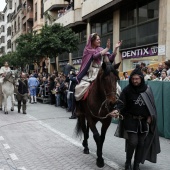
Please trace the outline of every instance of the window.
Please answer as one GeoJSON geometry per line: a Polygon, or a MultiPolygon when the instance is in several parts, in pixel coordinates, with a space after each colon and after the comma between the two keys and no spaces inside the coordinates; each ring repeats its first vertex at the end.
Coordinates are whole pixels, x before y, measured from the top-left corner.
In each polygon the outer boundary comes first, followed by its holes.
{"type": "Polygon", "coordinates": [[[146,3],[145,6],[142,2],[139,6],[138,11],[138,22],[140,23],[146,21],[147,21],[147,17],[148,11],[147,12],[147,7],[146,3]]]}
{"type": "Polygon", "coordinates": [[[2,24],[1,28],[1,32],[5,32],[5,28],[2,24]]]}
{"type": "Polygon", "coordinates": [[[102,34],[106,34],[108,32],[107,27],[107,22],[106,22],[102,24],[102,34]]]}
{"type": "Polygon", "coordinates": [[[37,21],[37,3],[35,3],[35,21],[37,21]]]}
{"type": "Polygon", "coordinates": [[[8,40],[7,43],[7,49],[10,49],[11,47],[11,40],[8,40]]]}
{"type": "Polygon", "coordinates": [[[121,48],[122,49],[130,48],[150,44],[158,43],[158,12],[159,0],[149,0],[145,1],[140,1],[140,2],[133,5],[127,6],[121,9],[120,12],[120,37],[123,41],[121,48]]]}
{"type": "Polygon", "coordinates": [[[11,34],[11,27],[8,27],[7,30],[7,36],[10,36],[11,34]]]}
{"type": "Polygon", "coordinates": [[[10,22],[12,18],[12,14],[8,14],[7,19],[7,23],[9,23],[10,22]]]}
{"type": "Polygon", "coordinates": [[[41,0],[41,18],[43,18],[44,11],[44,7],[43,0],[41,0]]]}
{"type": "Polygon", "coordinates": [[[20,31],[20,17],[18,17],[18,31],[20,31]]]}
{"type": "Polygon", "coordinates": [[[0,21],[4,21],[4,15],[2,14],[0,14],[0,21]]]}
{"type": "Polygon", "coordinates": [[[9,8],[10,9],[12,9],[12,0],[10,0],[9,2],[8,0],[9,8]]]}
{"type": "Polygon", "coordinates": [[[5,43],[5,37],[3,35],[1,38],[1,43],[5,43]]]}

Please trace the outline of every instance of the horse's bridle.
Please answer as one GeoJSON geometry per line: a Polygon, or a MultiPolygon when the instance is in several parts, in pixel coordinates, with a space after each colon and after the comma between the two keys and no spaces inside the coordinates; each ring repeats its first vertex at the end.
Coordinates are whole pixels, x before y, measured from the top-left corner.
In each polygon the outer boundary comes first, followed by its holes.
{"type": "MultiPolygon", "coordinates": [[[[92,111],[89,106],[88,102],[87,100],[87,106],[89,110],[92,115],[93,116],[99,119],[107,119],[105,118],[109,117],[109,113],[110,113],[108,104],[107,100],[108,102],[107,96],[110,96],[111,94],[115,94],[116,97],[116,101],[115,104],[119,101],[120,101],[117,95],[116,94],[117,94],[115,90],[111,91],[113,92],[108,93],[107,94],[105,89],[104,88],[105,99],[102,103],[99,109],[98,114],[99,115],[100,115],[100,113],[104,105],[105,105],[105,107],[107,110],[108,114],[104,117],[98,116],[94,115],[92,111]]],[[[123,116],[120,114],[119,113],[119,118],[123,120],[123,116]]],[[[86,99],[88,100],[88,98],[86,99]]]]}

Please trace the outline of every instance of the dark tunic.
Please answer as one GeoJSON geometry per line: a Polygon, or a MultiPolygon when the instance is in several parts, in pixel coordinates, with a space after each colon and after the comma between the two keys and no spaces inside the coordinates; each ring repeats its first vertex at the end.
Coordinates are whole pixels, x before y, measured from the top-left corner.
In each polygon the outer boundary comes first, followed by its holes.
{"type": "Polygon", "coordinates": [[[18,83],[19,81],[18,89],[18,93],[23,95],[24,94],[28,93],[28,81],[26,80],[19,80],[18,83]]]}
{"type": "MultiPolygon", "coordinates": [[[[155,105],[154,101],[154,97],[152,91],[150,87],[148,87],[145,92],[140,93],[142,98],[144,101],[146,105],[150,115],[152,117],[152,121],[150,125],[149,126],[149,131],[147,136],[145,140],[143,151],[141,163],[144,163],[146,159],[147,160],[151,162],[156,163],[157,159],[157,154],[160,153],[160,145],[158,133],[157,126],[157,114],[155,105]]],[[[116,131],[115,134],[115,136],[122,138],[128,139],[128,135],[125,129],[124,122],[124,120],[120,120],[116,131]]]]}

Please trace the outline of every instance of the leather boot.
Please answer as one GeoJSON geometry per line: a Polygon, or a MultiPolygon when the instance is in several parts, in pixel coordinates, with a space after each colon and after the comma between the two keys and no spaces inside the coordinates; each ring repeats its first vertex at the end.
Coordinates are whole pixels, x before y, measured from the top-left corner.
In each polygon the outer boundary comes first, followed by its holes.
{"type": "Polygon", "coordinates": [[[134,163],[133,170],[140,170],[139,165],[139,163],[135,162],[134,163]]]}
{"type": "Polygon", "coordinates": [[[132,170],[131,161],[130,163],[126,162],[125,165],[125,170],[132,170]]]}

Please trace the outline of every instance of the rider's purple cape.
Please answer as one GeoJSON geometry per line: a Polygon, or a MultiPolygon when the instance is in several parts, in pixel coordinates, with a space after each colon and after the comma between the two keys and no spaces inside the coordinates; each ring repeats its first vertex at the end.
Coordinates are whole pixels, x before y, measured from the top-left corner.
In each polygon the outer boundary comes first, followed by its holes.
{"type": "MultiPolygon", "coordinates": [[[[100,64],[101,60],[101,55],[99,55],[99,57],[94,59],[93,56],[100,53],[103,49],[102,47],[98,47],[94,49],[94,48],[91,47],[91,41],[92,35],[89,36],[91,37],[89,37],[87,45],[86,45],[83,53],[82,62],[79,72],[76,78],[78,82],[78,84],[85,75],[86,75],[89,68],[93,59],[94,61],[95,59],[96,63],[100,64]]],[[[108,56],[109,54],[109,59],[113,61],[115,57],[115,55],[114,54],[110,55],[110,53],[107,53],[108,56]]]]}

